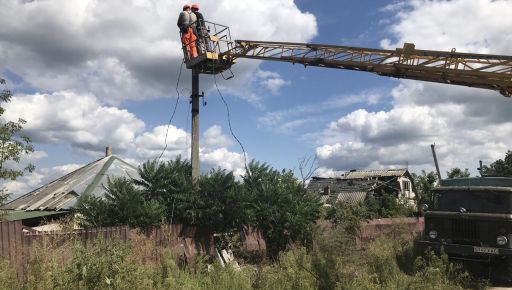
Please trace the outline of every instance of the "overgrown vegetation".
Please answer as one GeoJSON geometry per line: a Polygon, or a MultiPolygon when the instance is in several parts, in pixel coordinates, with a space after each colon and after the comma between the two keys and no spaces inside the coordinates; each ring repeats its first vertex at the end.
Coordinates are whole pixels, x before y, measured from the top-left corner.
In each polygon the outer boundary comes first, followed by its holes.
{"type": "Polygon", "coordinates": [[[509,177],[512,177],[512,150],[511,152],[510,150],[506,152],[505,157],[504,159],[499,159],[495,161],[488,166],[484,165],[482,168],[482,174],[485,176],[509,177]]]}
{"type": "Polygon", "coordinates": [[[416,189],[417,205],[426,204],[430,206],[431,205],[433,189],[437,186],[439,181],[437,174],[433,171],[427,173],[425,170],[422,170],[420,174],[412,173],[416,189]]]}
{"type": "Polygon", "coordinates": [[[463,170],[457,167],[450,169],[450,171],[447,171],[447,177],[448,179],[459,178],[465,178],[470,177],[471,174],[470,173],[468,168],[466,168],[463,170]]]}
{"type": "Polygon", "coordinates": [[[291,243],[298,243],[310,248],[316,221],[319,217],[321,204],[318,196],[308,193],[289,170],[279,171],[264,163],[252,162],[248,165],[249,169],[248,173],[242,177],[242,182],[236,181],[233,173],[218,168],[201,177],[195,186],[191,179],[191,166],[189,162],[179,158],[168,162],[147,161],[139,168],[140,180],[115,179],[108,182],[104,199],[90,195],[83,196],[78,203],[77,210],[80,215],[82,225],[88,227],[96,227],[127,224],[145,230],[163,223],[170,223],[205,226],[218,233],[238,231],[249,226],[258,228],[267,242],[269,256],[274,258],[291,243]]]}
{"type": "MultiPolygon", "coordinates": [[[[162,223],[178,223],[209,227],[217,233],[233,233],[250,226],[260,230],[267,244],[267,259],[243,262],[244,255],[239,256],[243,268],[239,271],[218,266],[212,260],[200,258],[183,266],[167,249],[156,263],[140,258],[140,246],[116,243],[98,244],[84,248],[79,244],[72,244],[68,262],[52,264],[51,259],[43,263],[50,263],[42,270],[56,273],[48,289],[123,289],[127,288],[148,289],[283,289],[449,289],[482,288],[486,285],[474,280],[461,266],[450,263],[445,255],[438,256],[431,253],[422,253],[414,247],[413,238],[409,233],[398,228],[389,234],[366,245],[356,242],[362,221],[384,217],[409,216],[414,214],[415,208],[405,201],[385,192],[377,198],[369,198],[358,204],[338,203],[328,207],[322,207],[318,196],[308,193],[289,170],[279,171],[264,163],[250,162],[248,173],[238,182],[232,172],[216,169],[203,176],[194,184],[191,179],[191,167],[189,161],[178,158],[168,162],[147,161],[139,168],[140,180],[115,179],[108,182],[105,199],[85,195],[80,201],[78,209],[84,226],[101,226],[125,224],[147,230],[162,223]],[[214,263],[208,268],[205,263],[214,263]]],[[[436,173],[423,171],[420,175],[414,175],[419,204],[430,202],[433,188],[438,184],[436,173]]],[[[467,171],[452,169],[448,174],[453,178],[467,175],[467,171]]],[[[28,289],[33,286],[28,278],[22,288],[28,289]]],[[[5,270],[0,277],[14,275],[12,271],[5,270]]],[[[31,267],[39,264],[36,260],[31,267]]],[[[231,246],[237,244],[229,241],[231,246]]]]}
{"type": "Polygon", "coordinates": [[[317,233],[315,245],[309,250],[299,245],[292,246],[278,255],[275,261],[266,260],[256,264],[247,264],[240,260],[241,269],[223,268],[207,257],[197,257],[184,265],[172,249],[161,249],[142,236],[128,244],[115,240],[98,240],[85,244],[81,241],[65,240],[45,240],[32,246],[28,262],[24,268],[6,262],[0,263],[0,289],[142,289],[337,289],[449,289],[482,288],[486,285],[477,284],[460,266],[449,263],[446,256],[437,256],[430,253],[418,257],[410,236],[399,229],[363,247],[357,247],[353,238],[357,231],[354,226],[359,217],[349,217],[358,211],[355,207],[351,209],[346,208],[335,214],[340,219],[334,224],[325,225],[317,233]],[[16,270],[25,272],[24,279],[18,280],[16,270]]]}

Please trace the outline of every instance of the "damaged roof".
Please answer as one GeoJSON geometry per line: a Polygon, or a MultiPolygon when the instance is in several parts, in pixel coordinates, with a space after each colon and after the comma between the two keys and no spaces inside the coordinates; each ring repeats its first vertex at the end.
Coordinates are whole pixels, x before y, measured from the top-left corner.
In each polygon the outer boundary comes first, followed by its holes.
{"type": "Polygon", "coordinates": [[[366,192],[372,189],[375,183],[374,181],[364,180],[354,180],[349,182],[348,180],[339,178],[329,178],[313,177],[309,183],[307,189],[309,192],[320,193],[324,193],[325,188],[328,186],[331,193],[352,192],[366,192]]]}
{"type": "Polygon", "coordinates": [[[407,169],[392,169],[388,170],[378,170],[356,171],[350,171],[339,177],[335,178],[331,178],[313,177],[309,183],[307,188],[308,192],[319,194],[323,203],[334,203],[338,201],[349,203],[355,203],[364,201],[367,196],[373,192],[384,189],[396,192],[400,192],[400,186],[398,182],[398,178],[404,176],[408,177],[412,180],[411,176],[407,169]]]}
{"type": "Polygon", "coordinates": [[[356,204],[362,202],[366,199],[367,193],[368,192],[363,191],[359,192],[355,191],[353,192],[345,192],[327,195],[324,195],[320,196],[320,200],[325,204],[326,203],[334,204],[332,203],[341,202],[345,203],[356,204]]]}
{"type": "Polygon", "coordinates": [[[27,211],[36,210],[43,210],[50,211],[67,210],[74,207],[79,197],[84,194],[92,194],[96,196],[102,196],[104,193],[103,185],[106,185],[107,178],[119,177],[134,178],[139,178],[137,168],[115,156],[111,155],[100,159],[86,165],[35,190],[17,198],[3,206],[2,209],[13,210],[23,210],[27,211]]]}
{"type": "Polygon", "coordinates": [[[396,177],[405,176],[403,175],[409,176],[408,170],[406,169],[390,169],[386,170],[378,170],[356,171],[352,171],[345,173],[343,177],[340,178],[344,179],[360,179],[376,177],[396,177]]]}

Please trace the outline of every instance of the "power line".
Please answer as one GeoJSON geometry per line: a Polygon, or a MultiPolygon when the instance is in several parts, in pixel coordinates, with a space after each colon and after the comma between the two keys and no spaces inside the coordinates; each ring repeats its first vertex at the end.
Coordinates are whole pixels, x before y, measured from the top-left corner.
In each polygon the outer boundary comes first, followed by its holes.
{"type": "Polygon", "coordinates": [[[244,160],[244,164],[246,172],[250,173],[247,164],[246,152],[244,147],[240,140],[237,137],[233,131],[231,123],[230,115],[230,111],[229,107],[222,94],[218,86],[216,78],[216,76],[214,73],[213,77],[215,86],[226,108],[229,127],[230,132],[234,139],[237,141],[241,148],[243,152],[244,160]]]}
{"type": "Polygon", "coordinates": [[[165,137],[165,145],[161,153],[158,158],[158,163],[168,147],[167,140],[169,129],[175,114],[180,98],[180,94],[178,89],[181,77],[182,70],[185,59],[183,59],[181,63],[177,81],[175,90],[176,90],[177,95],[177,99],[175,103],[173,111],[168,123],[167,126],[165,137]]]}
{"type": "Polygon", "coordinates": [[[189,104],[187,111],[186,124],[186,133],[185,138],[186,142],[185,147],[185,154],[190,154],[188,153],[189,145],[188,133],[189,131],[189,120],[191,109],[191,107],[192,105],[190,101],[189,104]]]}

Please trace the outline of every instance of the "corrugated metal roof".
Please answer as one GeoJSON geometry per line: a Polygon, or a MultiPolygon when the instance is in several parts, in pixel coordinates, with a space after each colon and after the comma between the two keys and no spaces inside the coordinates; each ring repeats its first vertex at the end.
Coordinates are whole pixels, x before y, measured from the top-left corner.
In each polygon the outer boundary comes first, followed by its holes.
{"type": "Polygon", "coordinates": [[[366,192],[372,189],[372,187],[375,183],[375,181],[363,180],[348,180],[337,178],[325,178],[313,177],[309,183],[307,189],[309,192],[323,194],[325,187],[329,187],[332,194],[343,192],[366,192]]]}
{"type": "Polygon", "coordinates": [[[5,214],[4,218],[9,221],[22,220],[34,218],[50,216],[55,215],[61,215],[67,213],[64,211],[7,211],[5,214]]]}
{"type": "Polygon", "coordinates": [[[344,192],[337,194],[337,196],[336,201],[341,202],[356,204],[355,203],[363,202],[365,199],[367,195],[367,192],[344,192]]]}
{"type": "Polygon", "coordinates": [[[405,175],[407,171],[407,169],[391,169],[387,170],[376,170],[360,171],[356,171],[348,172],[342,177],[340,178],[345,179],[358,179],[374,177],[399,177],[405,175]]]}
{"type": "Polygon", "coordinates": [[[320,199],[322,203],[335,204],[333,203],[340,202],[354,204],[361,202],[363,202],[366,198],[367,194],[368,193],[364,191],[362,192],[355,191],[351,192],[345,192],[328,195],[324,195],[320,196],[320,199]]]}
{"type": "Polygon", "coordinates": [[[28,211],[35,210],[64,210],[72,208],[76,203],[79,197],[85,193],[91,193],[97,196],[102,196],[104,192],[103,186],[106,182],[107,178],[118,177],[139,178],[137,168],[114,156],[108,156],[88,164],[35,190],[24,195],[6,204],[3,208],[11,210],[24,210],[28,211]]]}

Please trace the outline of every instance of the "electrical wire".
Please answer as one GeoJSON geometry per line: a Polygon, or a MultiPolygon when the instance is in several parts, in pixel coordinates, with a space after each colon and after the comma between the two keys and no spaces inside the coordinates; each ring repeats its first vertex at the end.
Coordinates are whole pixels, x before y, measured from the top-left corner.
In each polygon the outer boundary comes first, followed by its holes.
{"type": "Polygon", "coordinates": [[[230,132],[234,139],[237,141],[241,148],[243,152],[245,169],[248,174],[251,174],[247,165],[247,161],[246,152],[244,147],[240,140],[237,137],[233,131],[231,123],[230,112],[230,111],[229,107],[222,94],[218,86],[215,73],[214,75],[213,73],[214,83],[218,93],[226,108],[227,114],[228,123],[230,132]]]}
{"type": "Polygon", "coordinates": [[[165,152],[168,146],[167,141],[168,134],[170,126],[175,115],[176,111],[180,98],[180,94],[178,89],[181,77],[183,65],[185,61],[185,59],[183,59],[181,63],[177,81],[175,91],[176,89],[177,97],[172,114],[167,125],[167,127],[165,137],[165,145],[157,160],[158,160],[158,163],[165,152]]]}
{"type": "Polygon", "coordinates": [[[191,102],[189,102],[188,111],[187,109],[186,126],[186,133],[185,140],[186,138],[185,149],[185,154],[189,154],[189,137],[188,139],[189,125],[190,121],[189,120],[191,110],[191,106],[192,106],[191,102]]]}

